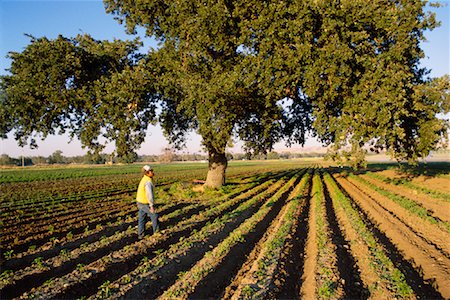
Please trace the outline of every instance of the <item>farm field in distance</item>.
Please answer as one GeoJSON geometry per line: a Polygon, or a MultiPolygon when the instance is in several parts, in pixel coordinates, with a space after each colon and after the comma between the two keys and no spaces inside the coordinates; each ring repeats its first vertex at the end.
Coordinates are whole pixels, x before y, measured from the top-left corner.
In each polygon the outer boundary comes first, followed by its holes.
{"type": "Polygon", "coordinates": [[[295,160],[230,162],[227,171],[227,184],[220,189],[194,192],[195,180],[205,179],[208,165],[203,163],[152,164],[155,171],[156,201],[161,231],[139,240],[137,236],[137,211],[135,195],[143,164],[104,166],[31,167],[0,170],[1,218],[1,262],[0,293],[2,299],[91,299],[120,298],[203,299],[212,297],[226,299],[297,299],[301,298],[330,299],[344,298],[397,299],[450,299],[450,162],[432,162],[401,172],[397,164],[372,163],[363,171],[335,167],[320,160],[295,160]]]}

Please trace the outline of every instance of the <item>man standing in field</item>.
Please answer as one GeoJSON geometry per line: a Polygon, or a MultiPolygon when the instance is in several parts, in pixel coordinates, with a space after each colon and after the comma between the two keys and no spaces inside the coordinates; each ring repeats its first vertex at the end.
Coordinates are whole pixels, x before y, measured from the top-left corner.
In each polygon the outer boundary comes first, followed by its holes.
{"type": "Polygon", "coordinates": [[[144,174],[141,180],[138,187],[136,199],[138,208],[138,235],[139,239],[143,239],[145,232],[146,216],[150,217],[152,223],[153,229],[153,233],[157,232],[159,228],[157,221],[157,215],[156,211],[154,207],[154,185],[152,179],[154,176],[153,170],[150,166],[146,165],[141,169],[144,174]]]}

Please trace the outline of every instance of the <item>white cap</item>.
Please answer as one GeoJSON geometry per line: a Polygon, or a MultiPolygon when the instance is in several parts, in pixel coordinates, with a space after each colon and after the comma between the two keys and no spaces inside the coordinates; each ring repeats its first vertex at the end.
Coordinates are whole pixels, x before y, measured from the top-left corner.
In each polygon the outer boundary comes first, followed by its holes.
{"type": "Polygon", "coordinates": [[[148,165],[144,165],[146,166],[143,166],[143,170],[145,170],[147,172],[153,169],[148,165]]]}

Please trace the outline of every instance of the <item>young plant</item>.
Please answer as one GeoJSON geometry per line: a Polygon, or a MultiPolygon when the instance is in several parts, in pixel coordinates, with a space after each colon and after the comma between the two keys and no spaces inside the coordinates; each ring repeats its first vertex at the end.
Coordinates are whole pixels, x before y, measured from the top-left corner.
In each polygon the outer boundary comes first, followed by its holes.
{"type": "Polygon", "coordinates": [[[12,250],[9,250],[5,252],[4,253],[4,258],[7,259],[11,259],[13,256],[14,250],[10,249],[12,250]]]}
{"type": "Polygon", "coordinates": [[[103,298],[107,298],[107,297],[111,296],[111,291],[109,285],[110,285],[110,281],[108,280],[101,285],[100,285],[99,289],[101,294],[103,298]]]}

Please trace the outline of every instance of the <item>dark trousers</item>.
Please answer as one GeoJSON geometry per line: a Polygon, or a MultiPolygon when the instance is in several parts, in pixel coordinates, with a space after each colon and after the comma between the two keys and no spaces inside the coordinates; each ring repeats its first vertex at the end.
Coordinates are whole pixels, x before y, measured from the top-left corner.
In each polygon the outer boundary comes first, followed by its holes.
{"type": "Polygon", "coordinates": [[[148,217],[152,220],[153,233],[157,232],[159,228],[157,220],[158,216],[157,213],[152,213],[151,214],[149,205],[137,202],[138,210],[138,236],[141,237],[143,236],[145,231],[146,217],[148,217]]]}

